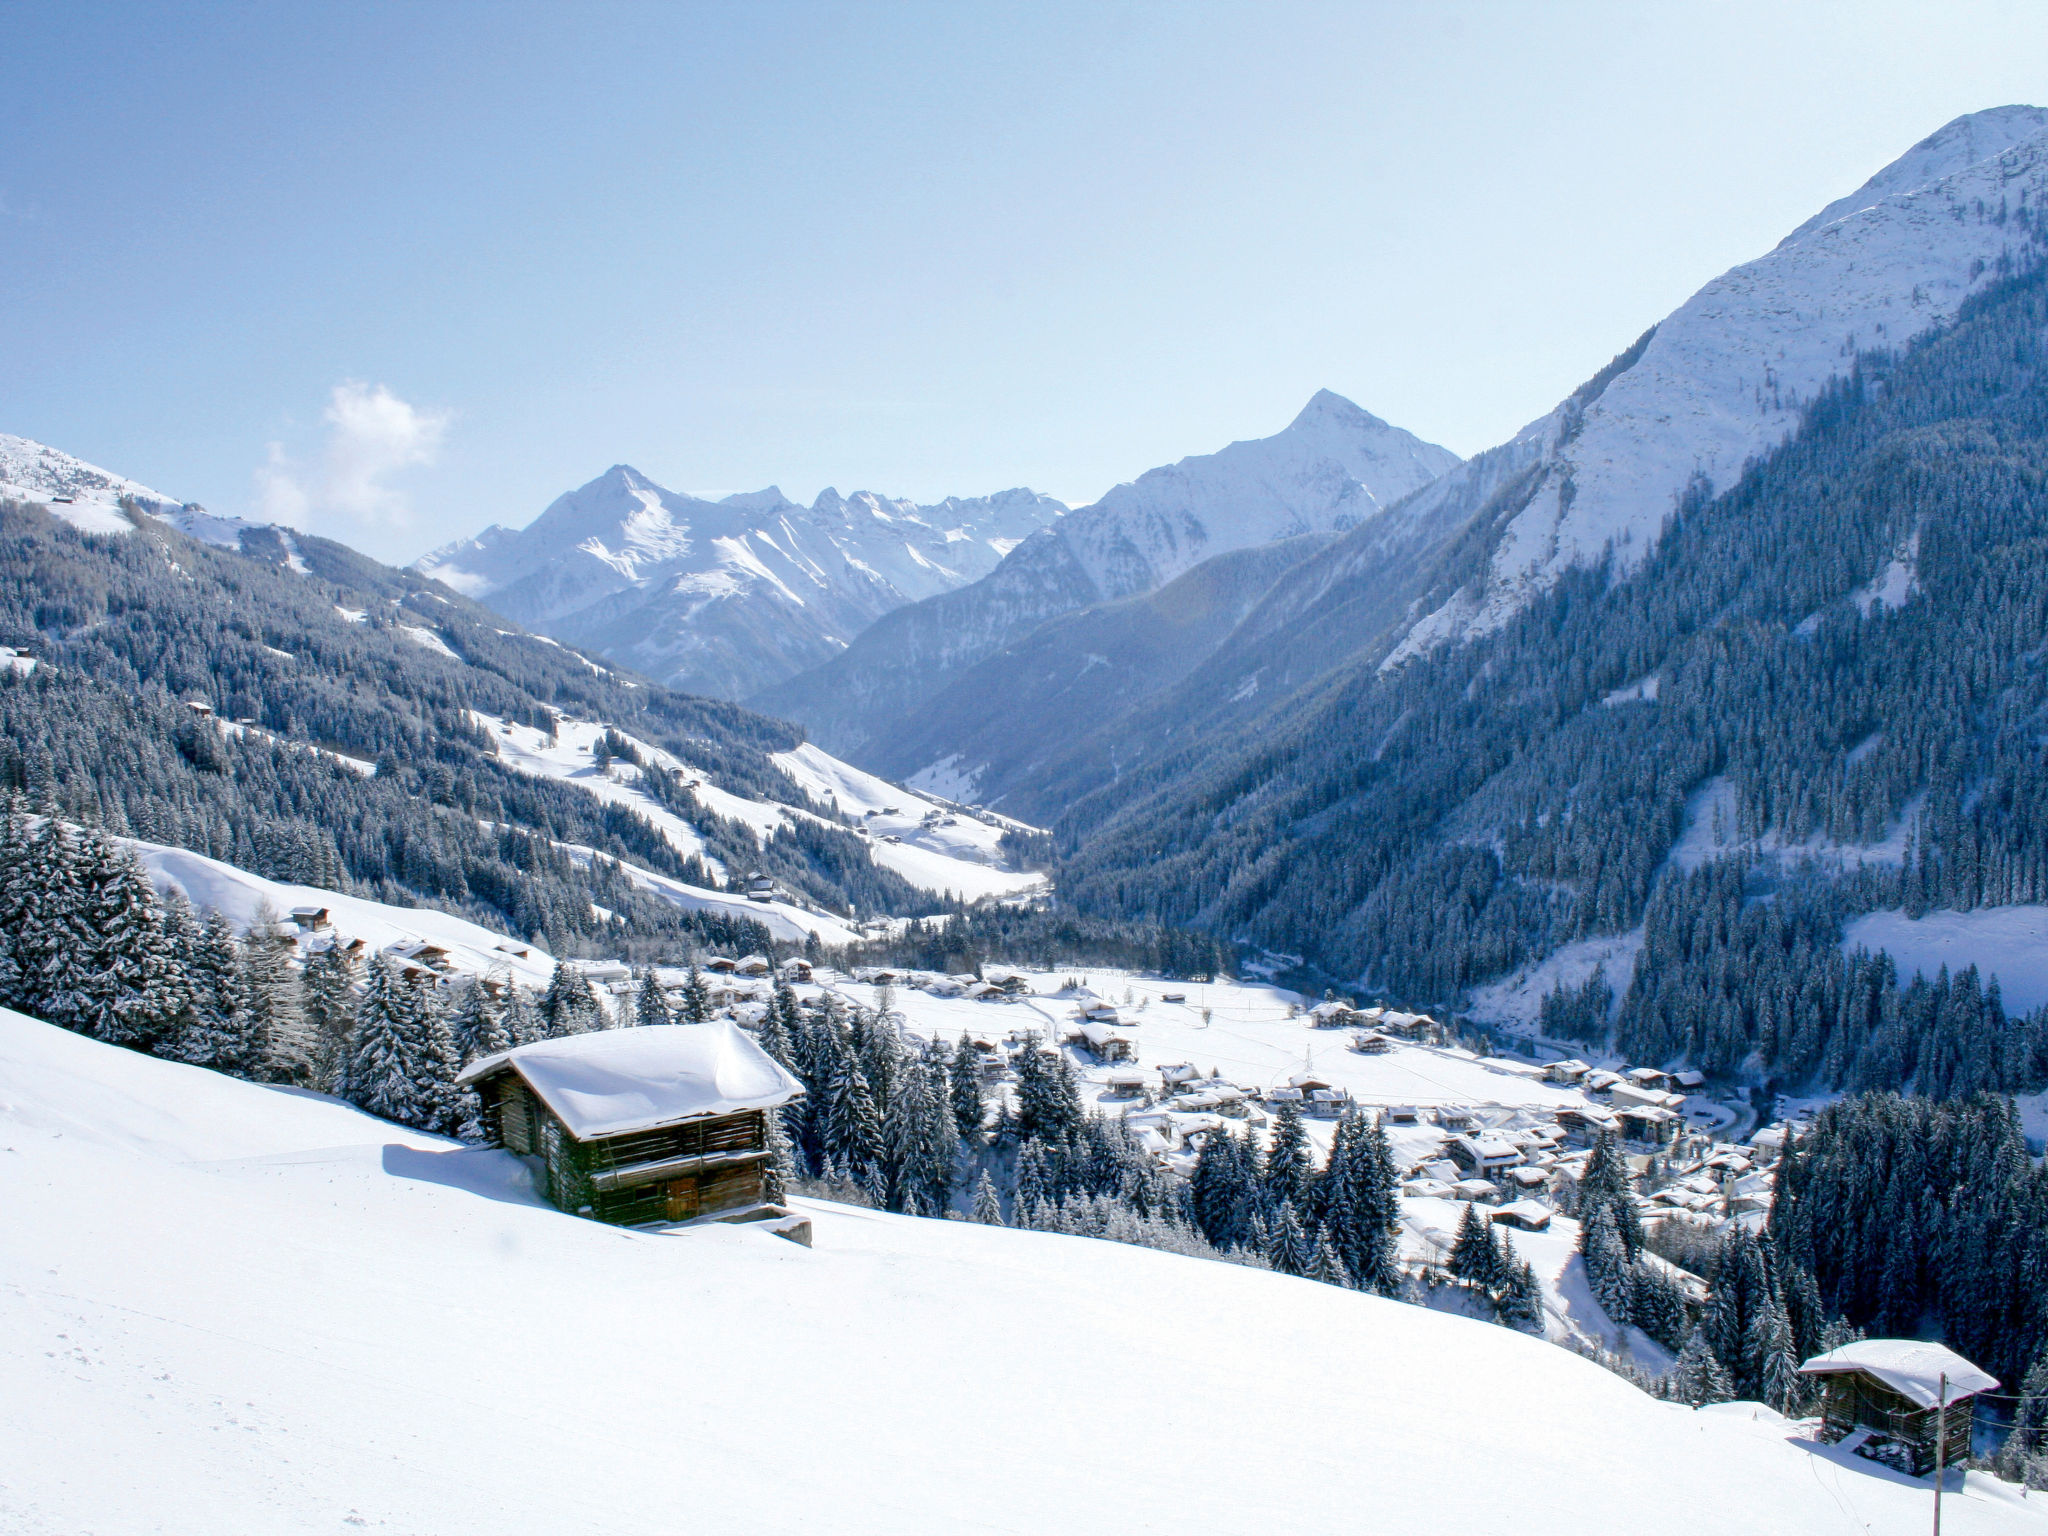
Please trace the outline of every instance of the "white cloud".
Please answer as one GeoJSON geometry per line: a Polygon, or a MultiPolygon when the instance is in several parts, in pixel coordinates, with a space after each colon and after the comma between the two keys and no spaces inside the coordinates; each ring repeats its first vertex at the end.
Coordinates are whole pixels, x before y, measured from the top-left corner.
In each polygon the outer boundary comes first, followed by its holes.
{"type": "Polygon", "coordinates": [[[408,469],[433,464],[448,426],[448,413],[421,409],[395,396],[384,386],[347,380],[335,386],[323,416],[328,435],[316,463],[309,465],[292,460],[281,443],[270,443],[267,462],[254,473],[261,517],[356,544],[377,545],[411,529],[414,513],[404,489],[393,481],[408,469]]]}

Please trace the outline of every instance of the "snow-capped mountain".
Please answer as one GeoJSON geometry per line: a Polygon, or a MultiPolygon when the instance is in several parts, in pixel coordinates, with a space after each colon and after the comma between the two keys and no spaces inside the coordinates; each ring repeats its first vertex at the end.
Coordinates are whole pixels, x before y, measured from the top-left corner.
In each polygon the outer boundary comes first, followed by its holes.
{"type": "Polygon", "coordinates": [[[88,533],[127,533],[135,526],[121,506],[124,500],[141,512],[206,542],[230,548],[239,547],[243,533],[259,527],[239,519],[215,516],[194,503],[183,503],[131,480],[30,439],[0,433],[0,499],[46,504],[57,517],[88,533]]]}
{"type": "Polygon", "coordinates": [[[555,501],[526,529],[493,528],[425,556],[415,568],[525,624],[600,650],[679,688],[726,698],[755,692],[829,658],[882,613],[981,578],[1026,537],[1060,518],[1065,504],[1025,489],[925,506],[864,491],[847,498],[828,488],[806,509],[773,487],[713,501],[667,490],[628,466],[620,465],[555,501]]]}
{"type": "Polygon", "coordinates": [[[948,681],[1046,620],[1095,603],[1152,591],[1212,556],[1299,535],[1354,528],[1459,464],[1458,458],[1324,390],[1281,432],[1149,471],[1022,543],[986,579],[889,615],[827,665],[755,697],[758,705],[803,720],[828,746],[850,752],[873,742],[889,721],[909,715],[948,681]]]}
{"type": "MultiPolygon", "coordinates": [[[[1727,488],[1753,458],[1787,438],[1822,387],[1850,367],[1859,349],[1900,346],[1954,315],[1964,299],[2005,271],[2031,240],[2048,186],[2048,109],[2010,105],[1958,118],[1796,229],[1769,253],[1708,283],[1599,379],[1523,430],[1505,452],[1540,469],[1512,486],[1520,505],[1489,508],[1496,531],[1483,574],[1432,594],[1424,612],[1386,661],[1390,667],[1434,645],[1494,631],[1573,566],[1596,562],[1611,552],[1619,572],[1637,568],[1689,487],[1727,488]]],[[[1466,488],[1454,473],[1402,510],[1419,523],[1466,488]]]]}

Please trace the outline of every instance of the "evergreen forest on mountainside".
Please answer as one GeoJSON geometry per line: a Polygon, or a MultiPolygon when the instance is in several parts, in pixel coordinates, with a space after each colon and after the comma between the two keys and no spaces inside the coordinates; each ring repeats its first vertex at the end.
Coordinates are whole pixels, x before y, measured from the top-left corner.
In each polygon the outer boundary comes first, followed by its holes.
{"type": "Polygon", "coordinates": [[[572,952],[667,954],[704,945],[765,950],[767,932],[749,918],[682,910],[632,884],[619,860],[706,887],[720,884],[700,858],[682,856],[645,817],[567,784],[510,771],[469,710],[550,731],[556,714],[605,721],[715,776],[722,788],[810,811],[768,838],[703,808],[677,775],[649,772],[649,790],[688,815],[736,879],[757,869],[822,903],[934,913],[946,906],[873,863],[861,841],[778,769],[768,754],[797,746],[801,732],[737,707],[627,680],[560,647],[506,629],[496,617],[430,582],[316,538],[296,540],[307,568],[198,543],[141,517],[132,535],[82,535],[37,506],[0,504],[0,640],[36,663],[0,670],[0,785],[72,819],[216,857],[270,878],[315,885],[400,905],[428,904],[572,952]]]}
{"type": "MultiPolygon", "coordinates": [[[[1720,495],[1695,485],[1650,556],[1623,578],[1608,565],[1573,572],[1496,634],[1381,672],[1357,660],[1242,732],[1228,751],[1170,759],[1082,802],[1059,824],[1061,891],[1081,911],[1200,927],[1415,1004],[1437,1004],[1572,941],[1644,928],[1642,957],[1612,1019],[1619,1049],[1729,1072],[1752,1059],[1779,1081],[1936,1091],[2039,1088],[2048,1072],[2041,1021],[2013,1021],[1975,976],[1901,992],[1884,960],[1838,952],[1844,916],[1894,906],[1908,911],[2048,900],[2048,663],[2048,376],[2048,279],[2037,264],[1971,298],[1954,322],[1899,353],[1868,351],[1806,409],[1803,430],[1720,495]],[[1695,869],[1671,857],[1701,792],[1723,785],[1728,799],[1695,869]],[[1904,844],[1896,863],[1871,847],[1890,837],[1904,844]]],[[[1606,1033],[1578,1008],[1581,1039],[1606,1033]]]]}

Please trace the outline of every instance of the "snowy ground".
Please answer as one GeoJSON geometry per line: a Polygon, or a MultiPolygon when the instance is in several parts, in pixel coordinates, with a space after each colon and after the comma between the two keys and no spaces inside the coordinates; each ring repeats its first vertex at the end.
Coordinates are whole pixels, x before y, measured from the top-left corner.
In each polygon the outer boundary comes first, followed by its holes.
{"type": "Polygon", "coordinates": [[[1914,920],[1897,911],[1867,914],[1845,925],[1843,947],[1889,951],[1903,983],[1919,973],[1932,980],[1944,965],[1952,974],[1973,963],[1986,978],[1997,977],[2006,1009],[2012,1013],[2030,1012],[2048,1003],[2048,905],[2019,905],[1978,909],[1972,912],[1934,911],[1914,920]]]}
{"type": "Polygon", "coordinates": [[[199,910],[218,910],[240,929],[246,930],[266,900],[277,917],[284,918],[297,906],[327,907],[337,935],[364,940],[371,950],[419,939],[446,948],[453,969],[478,976],[501,970],[525,986],[545,989],[554,970],[551,957],[517,939],[434,909],[397,907],[316,888],[269,880],[228,864],[184,850],[133,839],[131,843],[158,889],[179,888],[199,910]],[[527,952],[522,957],[500,947],[508,943],[527,952]]]}
{"type": "MultiPolygon", "coordinates": [[[[701,1531],[881,1533],[1351,1530],[1577,1536],[1623,1510],[1631,1527],[1688,1536],[1915,1530],[1926,1520],[1927,1486],[1815,1445],[1763,1409],[1699,1412],[1654,1402],[1589,1362],[1504,1329],[1285,1277],[1079,1239],[814,1206],[814,1251],[742,1227],[626,1234],[537,1206],[517,1161],[398,1130],[331,1102],[118,1052],[12,1014],[0,1017],[0,1419],[0,1528],[26,1536],[175,1532],[608,1533],[701,1531]]],[[[2041,1517],[2002,1486],[1972,1474],[1944,1506],[1953,1536],[2042,1530],[2041,1517]]]]}
{"type": "MultiPolygon", "coordinates": [[[[872,859],[921,890],[973,900],[1040,889],[1044,877],[1003,868],[998,844],[1003,828],[963,815],[951,815],[952,825],[923,826],[925,817],[947,818],[948,809],[857,770],[807,743],[792,751],[773,755],[772,760],[812,797],[860,819],[870,831],[872,859]]],[[[593,763],[593,749],[608,728],[601,722],[558,719],[554,736],[473,710],[470,717],[496,741],[500,761],[515,771],[570,783],[605,802],[631,808],[655,825],[679,854],[704,857],[716,873],[726,874],[694,826],[657,802],[640,784],[640,769],[621,761],[600,772],[593,763]]],[[[722,789],[709,774],[662,750],[627,736],[648,763],[696,778],[695,798],[712,814],[745,824],[764,839],[806,812],[722,789]]]]}

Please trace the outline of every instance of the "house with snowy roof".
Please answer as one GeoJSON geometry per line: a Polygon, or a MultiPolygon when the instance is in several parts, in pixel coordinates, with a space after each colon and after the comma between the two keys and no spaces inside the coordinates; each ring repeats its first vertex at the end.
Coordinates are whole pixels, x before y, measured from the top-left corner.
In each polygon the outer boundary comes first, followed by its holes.
{"type": "Polygon", "coordinates": [[[765,1202],[766,1114],[804,1092],[800,1083],[735,1024],[724,1022],[604,1030],[535,1042],[481,1058],[456,1080],[479,1094],[487,1140],[532,1161],[542,1195],[564,1211],[622,1225],[665,1224],[715,1216],[729,1221],[787,1216],[765,1202]]]}
{"type": "Polygon", "coordinates": [[[1998,1388],[1999,1381],[1943,1345],[1914,1340],[1866,1339],[1847,1343],[1803,1363],[1800,1373],[1823,1382],[1822,1437],[1881,1461],[1895,1462],[1916,1476],[1969,1459],[1975,1395],[1998,1388]]]}

